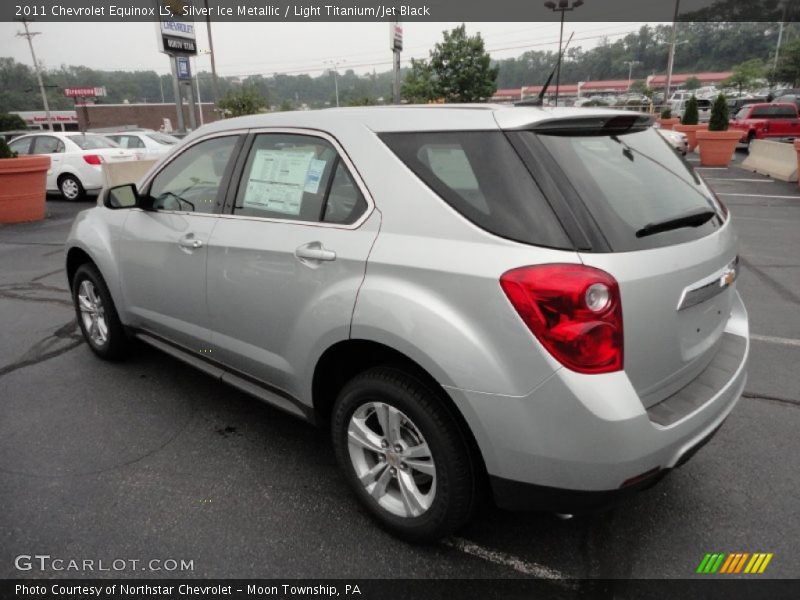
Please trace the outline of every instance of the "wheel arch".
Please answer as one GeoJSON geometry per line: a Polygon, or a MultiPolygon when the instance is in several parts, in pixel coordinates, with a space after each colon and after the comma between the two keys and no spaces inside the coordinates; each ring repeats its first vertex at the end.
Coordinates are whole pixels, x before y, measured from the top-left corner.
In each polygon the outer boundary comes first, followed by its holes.
{"type": "Polygon", "coordinates": [[[396,368],[420,381],[437,396],[457,423],[474,457],[479,477],[484,477],[487,471],[484,458],[473,429],[477,424],[471,425],[448,391],[432,376],[428,369],[398,350],[381,343],[364,339],[346,339],[338,342],[329,347],[319,358],[315,367],[312,382],[312,402],[316,423],[325,428],[329,423],[334,403],[344,385],[358,374],[376,366],[388,366],[396,368]]]}

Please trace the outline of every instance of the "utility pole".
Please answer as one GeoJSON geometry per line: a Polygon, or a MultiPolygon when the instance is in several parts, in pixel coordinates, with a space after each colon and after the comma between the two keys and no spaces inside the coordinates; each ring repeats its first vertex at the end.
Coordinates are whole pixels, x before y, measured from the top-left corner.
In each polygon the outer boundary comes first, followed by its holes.
{"type": "Polygon", "coordinates": [[[212,101],[216,104],[220,99],[216,67],[214,50],[211,27],[211,23],[209,7],[209,0],[205,0],[207,32],[209,48],[212,76],[212,86],[213,96],[212,101]]]}
{"type": "Polygon", "coordinates": [[[783,6],[782,20],[781,20],[779,28],[779,33],[775,53],[773,64],[773,74],[777,69],[780,48],[782,41],[784,26],[786,19],[787,14],[788,2],[784,1],[783,6]]]}
{"type": "Polygon", "coordinates": [[[390,48],[393,54],[393,104],[400,104],[401,98],[400,66],[401,62],[400,56],[403,48],[403,30],[398,21],[390,23],[390,48]]]}
{"type": "Polygon", "coordinates": [[[673,70],[676,45],[677,22],[679,11],[679,6],[680,0],[675,0],[675,5],[672,30],[671,35],[671,43],[669,53],[666,84],[665,89],[665,96],[664,100],[665,104],[669,101],[669,97],[673,70]]]}
{"type": "Polygon", "coordinates": [[[48,128],[51,132],[53,128],[52,120],[45,88],[32,42],[32,37],[40,34],[40,32],[30,32],[28,26],[27,20],[23,19],[22,22],[25,29],[25,33],[20,32],[16,34],[19,37],[25,37],[27,38],[36,74],[41,95],[44,107],[48,128]]]}
{"type": "Polygon", "coordinates": [[[334,77],[335,86],[335,90],[336,106],[338,107],[340,106],[339,102],[338,81],[338,66],[346,62],[342,60],[337,61],[335,60],[327,60],[323,63],[330,65],[329,71],[333,73],[334,77]]]}

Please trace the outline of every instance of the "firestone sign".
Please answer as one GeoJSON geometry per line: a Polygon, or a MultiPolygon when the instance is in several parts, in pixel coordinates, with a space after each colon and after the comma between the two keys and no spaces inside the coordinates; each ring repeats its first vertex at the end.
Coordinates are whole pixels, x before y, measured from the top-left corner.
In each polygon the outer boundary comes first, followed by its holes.
{"type": "Polygon", "coordinates": [[[75,98],[98,97],[102,97],[106,96],[106,87],[69,87],[64,89],[65,96],[75,98]]]}

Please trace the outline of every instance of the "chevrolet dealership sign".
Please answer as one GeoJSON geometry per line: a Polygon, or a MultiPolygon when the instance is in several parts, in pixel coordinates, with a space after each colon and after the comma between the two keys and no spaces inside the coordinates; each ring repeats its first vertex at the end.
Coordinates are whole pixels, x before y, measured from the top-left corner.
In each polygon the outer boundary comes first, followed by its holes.
{"type": "MultiPolygon", "coordinates": [[[[197,55],[195,25],[193,21],[182,18],[162,17],[159,22],[159,51],[169,54],[190,55],[197,55]]],[[[190,14],[191,0],[157,0],[159,14],[183,15],[190,14]]]]}

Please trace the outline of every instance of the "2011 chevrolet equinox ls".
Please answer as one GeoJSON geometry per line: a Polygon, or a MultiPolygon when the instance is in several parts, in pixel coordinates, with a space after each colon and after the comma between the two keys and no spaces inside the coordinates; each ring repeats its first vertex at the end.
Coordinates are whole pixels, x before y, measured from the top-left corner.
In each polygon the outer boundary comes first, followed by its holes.
{"type": "Polygon", "coordinates": [[[366,108],[283,113],[230,119],[200,129],[153,168],[140,184],[107,189],[98,206],[78,215],[67,242],[67,270],[80,327],[91,349],[102,358],[120,358],[133,336],[290,413],[331,428],[335,457],[355,494],[382,525],[408,540],[432,540],[466,523],[487,484],[498,506],[573,513],[606,507],[632,491],[651,485],[710,438],[733,408],[744,388],[749,345],[747,314],[736,289],[737,239],[727,210],[686,162],[651,127],[651,117],[627,111],[476,106],[366,108]]]}

